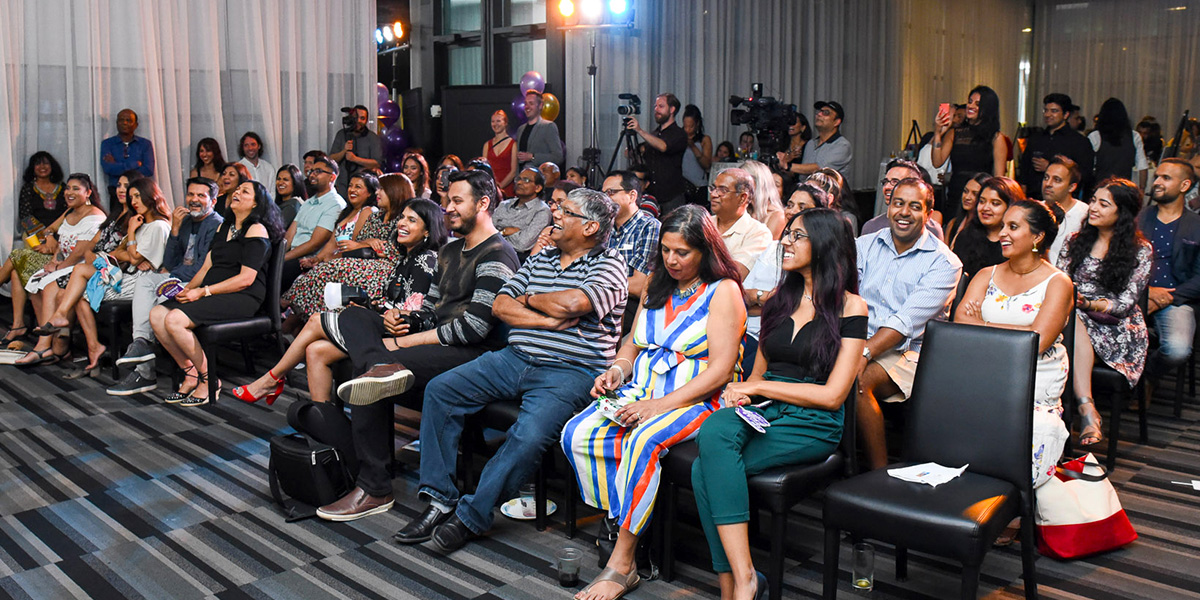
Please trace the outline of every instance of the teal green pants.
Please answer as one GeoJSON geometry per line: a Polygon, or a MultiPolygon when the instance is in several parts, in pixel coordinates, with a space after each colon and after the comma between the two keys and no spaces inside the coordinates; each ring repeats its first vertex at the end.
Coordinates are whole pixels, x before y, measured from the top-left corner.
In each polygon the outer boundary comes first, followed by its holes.
{"type": "Polygon", "coordinates": [[[693,463],[692,480],[700,520],[709,544],[714,570],[719,573],[730,572],[731,568],[717,532],[717,526],[747,522],[749,518],[749,497],[747,477],[774,467],[818,462],[825,459],[836,449],[842,434],[843,409],[829,411],[800,407],[778,402],[763,408],[751,408],[773,424],[760,434],[743,421],[732,408],[723,408],[712,414],[703,424],[697,437],[700,457],[693,463]]]}

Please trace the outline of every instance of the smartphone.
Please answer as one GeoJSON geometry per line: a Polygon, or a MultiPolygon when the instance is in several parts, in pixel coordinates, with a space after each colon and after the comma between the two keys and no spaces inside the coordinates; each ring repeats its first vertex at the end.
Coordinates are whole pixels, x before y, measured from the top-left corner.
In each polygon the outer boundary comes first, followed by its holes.
{"type": "Polygon", "coordinates": [[[940,120],[944,114],[950,114],[952,105],[949,103],[940,103],[938,111],[938,119],[940,120]]]}

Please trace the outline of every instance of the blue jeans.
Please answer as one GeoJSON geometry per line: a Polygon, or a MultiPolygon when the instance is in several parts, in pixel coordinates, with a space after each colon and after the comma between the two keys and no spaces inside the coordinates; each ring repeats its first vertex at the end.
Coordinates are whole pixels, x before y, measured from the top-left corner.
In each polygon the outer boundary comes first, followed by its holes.
{"type": "Polygon", "coordinates": [[[1146,375],[1156,378],[1168,370],[1184,363],[1190,356],[1196,328],[1194,309],[1189,305],[1170,305],[1152,314],[1159,337],[1160,342],[1158,350],[1146,361],[1146,375]]]}
{"type": "Polygon", "coordinates": [[[521,485],[530,479],[546,449],[558,440],[565,421],[591,401],[589,393],[598,372],[578,366],[536,359],[510,346],[484,355],[434,378],[426,388],[421,423],[420,494],[447,505],[455,505],[458,518],[474,533],[481,534],[490,529],[493,521],[493,509],[502,502],[517,495],[521,485]],[[486,463],[474,493],[460,497],[455,482],[456,458],[465,416],[479,412],[489,402],[521,399],[521,411],[496,454],[486,463]]]}

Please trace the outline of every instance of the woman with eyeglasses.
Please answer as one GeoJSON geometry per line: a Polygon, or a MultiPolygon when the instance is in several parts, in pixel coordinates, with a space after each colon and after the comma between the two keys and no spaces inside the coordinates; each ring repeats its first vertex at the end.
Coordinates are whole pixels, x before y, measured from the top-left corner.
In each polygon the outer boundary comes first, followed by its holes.
{"type": "Polygon", "coordinates": [[[720,389],[735,375],[745,327],[745,307],[742,301],[738,268],[721,239],[713,218],[699,206],[686,205],[671,212],[661,227],[658,253],[631,336],[627,336],[612,366],[595,380],[591,395],[599,399],[565,424],[560,442],[575,472],[585,503],[606,511],[599,541],[603,572],[575,598],[591,600],[617,597],[639,584],[634,555],[638,537],[649,522],[658,487],[660,459],[672,445],[691,439],[705,419],[717,409],[720,389]]]}
{"type": "Polygon", "coordinates": [[[697,437],[701,455],[692,465],[692,480],[698,511],[718,577],[722,599],[766,598],[766,578],[755,570],[750,554],[748,525],[750,510],[747,477],[775,467],[818,462],[829,456],[839,445],[843,429],[843,404],[856,380],[867,333],[867,305],[857,294],[858,279],[853,231],[837,210],[811,207],[790,218],[781,235],[783,280],[763,308],[761,336],[753,371],[746,381],[728,384],[721,396],[721,408],[703,424],[697,437]],[[746,419],[766,421],[769,425],[759,432],[746,419]]]}

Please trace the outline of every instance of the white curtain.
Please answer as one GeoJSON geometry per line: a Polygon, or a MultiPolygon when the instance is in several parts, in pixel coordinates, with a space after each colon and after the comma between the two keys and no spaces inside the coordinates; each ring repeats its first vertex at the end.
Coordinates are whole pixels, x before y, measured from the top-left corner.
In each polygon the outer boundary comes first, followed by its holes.
{"type": "Polygon", "coordinates": [[[157,180],[171,202],[182,202],[183,181],[194,162],[196,142],[207,136],[219,140],[227,160],[237,160],[236,144],[243,132],[254,130],[264,139],[265,158],[273,164],[299,163],[303,151],[328,148],[340,122],[340,107],[361,103],[375,109],[376,54],[371,36],[376,24],[376,0],[0,0],[0,66],[0,207],[0,244],[6,256],[14,228],[17,192],[29,155],[38,150],[50,151],[67,171],[91,173],[101,187],[105,185],[98,151],[101,140],[115,134],[115,116],[123,108],[133,108],[141,117],[137,134],[151,140],[155,148],[157,180]]]}
{"type": "Polygon", "coordinates": [[[1154,115],[1162,125],[1164,138],[1171,136],[1183,111],[1190,108],[1194,118],[1200,111],[1200,4],[1178,0],[1144,0],[1136,2],[1118,0],[1060,1],[1039,0],[1036,4],[1034,92],[1030,97],[1031,123],[1041,125],[1041,97],[1052,92],[1067,93],[1089,121],[1108,97],[1115,97],[1123,101],[1134,124],[1144,115],[1154,115]]]}
{"type": "MultiPolygon", "coordinates": [[[[637,3],[637,33],[606,31],[596,33],[598,145],[606,165],[620,131],[617,93],[639,93],[647,109],[659,92],[673,92],[685,104],[696,104],[704,115],[706,131],[716,143],[735,139],[743,128],[730,125],[728,96],[749,96],[751,83],[763,82],[766,94],[794,104],[812,121],[814,101],[839,100],[847,114],[841,131],[853,143],[854,159],[848,177],[854,188],[874,187],[879,162],[900,148],[913,117],[927,130],[939,102],[964,102],[968,90],[977,83],[988,83],[1001,95],[1006,129],[1011,129],[1015,104],[1021,30],[1026,4],[1019,0],[984,0],[968,3],[945,0],[788,0],[695,1],[675,0],[642,0],[637,3]],[[988,31],[987,39],[979,39],[981,29],[988,31]]],[[[590,141],[588,94],[589,32],[567,32],[567,91],[563,100],[576,118],[565,124],[569,164],[577,164],[581,151],[590,141]]],[[[643,113],[643,126],[648,126],[650,117],[643,113]]]]}

